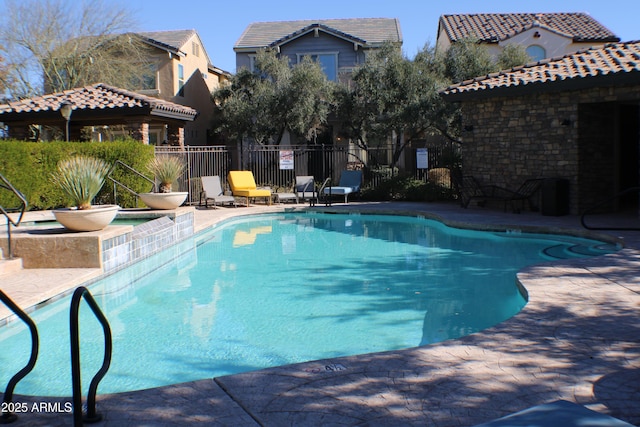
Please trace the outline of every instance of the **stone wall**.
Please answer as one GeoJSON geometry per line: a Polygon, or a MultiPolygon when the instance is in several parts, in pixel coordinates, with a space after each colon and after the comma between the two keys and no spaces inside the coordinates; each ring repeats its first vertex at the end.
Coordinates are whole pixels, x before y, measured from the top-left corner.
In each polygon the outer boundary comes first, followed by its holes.
{"type": "Polygon", "coordinates": [[[615,118],[612,114],[616,104],[625,101],[640,102],[640,85],[546,93],[535,93],[519,96],[469,100],[462,103],[463,174],[473,175],[483,184],[493,184],[515,189],[525,180],[531,178],[564,178],[570,181],[570,212],[576,214],[591,203],[593,199],[599,200],[612,194],[611,182],[614,176],[615,118]]]}

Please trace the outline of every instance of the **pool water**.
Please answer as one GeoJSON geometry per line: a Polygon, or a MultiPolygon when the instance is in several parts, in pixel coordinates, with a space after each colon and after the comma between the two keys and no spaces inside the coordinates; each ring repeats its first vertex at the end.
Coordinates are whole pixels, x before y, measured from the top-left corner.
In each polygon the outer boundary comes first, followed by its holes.
{"type": "MultiPolygon", "coordinates": [[[[184,251],[170,250],[102,280],[88,287],[110,321],[114,339],[112,366],[97,390],[102,393],[136,390],[317,359],[406,348],[438,342],[470,334],[504,321],[521,310],[526,303],[516,284],[515,275],[522,267],[550,259],[592,256],[617,250],[601,242],[560,236],[483,232],[449,228],[438,222],[410,217],[308,213],[254,216],[229,221],[178,246],[184,251]]],[[[16,394],[71,396],[69,333],[69,296],[31,313],[41,334],[40,354],[35,369],[17,385],[16,394]]],[[[0,329],[0,388],[28,361],[30,339],[21,322],[12,322],[0,329]]],[[[103,333],[86,304],[80,307],[83,391],[102,363],[103,333]]]]}

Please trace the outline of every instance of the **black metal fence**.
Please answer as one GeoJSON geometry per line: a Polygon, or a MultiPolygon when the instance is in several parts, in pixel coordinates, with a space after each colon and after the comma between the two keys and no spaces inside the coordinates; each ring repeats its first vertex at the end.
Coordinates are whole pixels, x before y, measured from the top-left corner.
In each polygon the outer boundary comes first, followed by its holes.
{"type": "Polygon", "coordinates": [[[364,187],[371,186],[375,187],[380,181],[401,173],[410,175],[420,180],[427,181],[429,168],[450,167],[459,155],[456,147],[440,144],[426,149],[407,147],[393,169],[391,168],[393,152],[390,148],[368,148],[315,145],[293,146],[272,146],[246,145],[241,147],[207,146],[165,147],[156,147],[156,155],[180,156],[186,166],[183,176],[179,181],[179,191],[189,191],[188,202],[192,204],[198,203],[201,190],[200,176],[219,175],[225,188],[227,175],[230,170],[249,170],[253,172],[257,185],[270,187],[274,190],[291,187],[297,176],[314,176],[317,182],[321,182],[330,177],[333,182],[338,182],[342,170],[364,169],[364,187]]]}

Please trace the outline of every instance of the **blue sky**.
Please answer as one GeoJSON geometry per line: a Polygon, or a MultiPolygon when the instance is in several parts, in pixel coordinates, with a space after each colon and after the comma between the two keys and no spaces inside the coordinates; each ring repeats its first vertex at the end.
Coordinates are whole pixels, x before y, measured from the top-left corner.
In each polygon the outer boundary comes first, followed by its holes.
{"type": "Polygon", "coordinates": [[[624,41],[640,40],[640,27],[637,22],[640,9],[640,3],[636,0],[621,3],[598,0],[539,0],[535,2],[525,2],[517,0],[492,0],[488,1],[452,0],[447,1],[429,0],[323,0],[319,1],[291,0],[249,0],[229,1],[193,0],[186,1],[164,0],[128,0],[120,3],[136,12],[140,18],[139,27],[131,30],[146,31],[195,29],[200,36],[213,64],[229,72],[235,72],[235,57],[233,46],[247,26],[252,22],[309,19],[376,17],[398,18],[403,36],[403,50],[410,59],[427,42],[435,44],[439,16],[443,14],[462,13],[554,12],[586,12],[612,31],[624,41]]]}

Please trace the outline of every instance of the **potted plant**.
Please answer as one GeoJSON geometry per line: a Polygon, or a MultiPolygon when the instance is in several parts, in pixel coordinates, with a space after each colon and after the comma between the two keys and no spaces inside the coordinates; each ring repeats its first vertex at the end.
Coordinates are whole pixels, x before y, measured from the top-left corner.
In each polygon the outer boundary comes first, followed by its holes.
{"type": "Polygon", "coordinates": [[[172,184],[180,177],[184,170],[184,165],[178,157],[173,156],[161,155],[154,158],[147,166],[148,170],[154,175],[155,180],[159,183],[158,192],[142,193],[138,194],[141,200],[151,209],[174,209],[180,206],[186,199],[188,192],[172,192],[172,184]]]}
{"type": "Polygon", "coordinates": [[[120,207],[116,205],[91,205],[91,202],[101,189],[109,171],[109,165],[101,159],[85,156],[76,156],[59,162],[56,170],[52,176],[53,182],[59,186],[66,198],[72,202],[73,207],[52,210],[56,220],[66,228],[75,231],[94,231],[103,229],[113,221],[120,207]]]}

